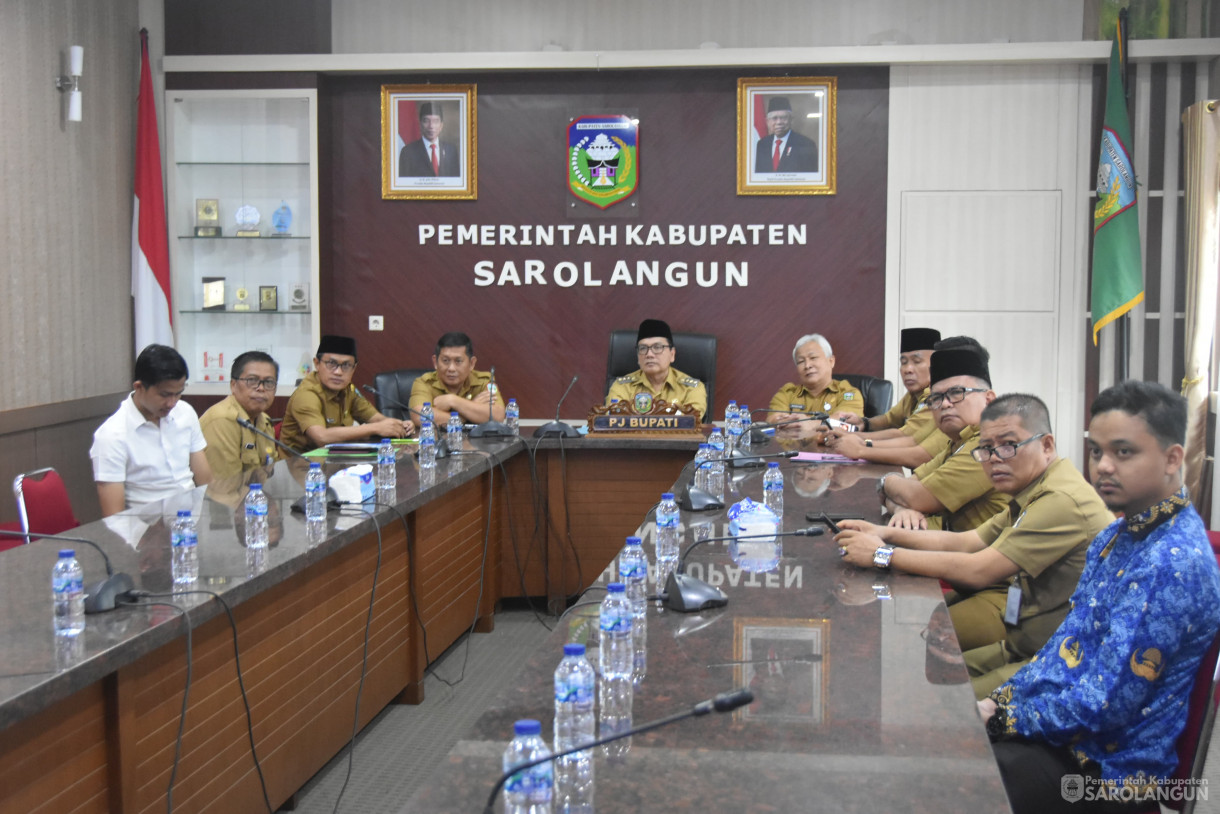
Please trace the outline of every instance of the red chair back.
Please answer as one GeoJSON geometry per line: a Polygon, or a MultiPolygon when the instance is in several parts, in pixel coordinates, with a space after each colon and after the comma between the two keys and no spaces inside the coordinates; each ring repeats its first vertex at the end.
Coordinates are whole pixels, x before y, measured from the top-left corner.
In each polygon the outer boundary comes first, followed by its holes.
{"type": "Polygon", "coordinates": [[[22,529],[26,534],[29,543],[31,530],[36,535],[58,534],[81,525],[73,512],[65,484],[54,468],[46,468],[16,476],[13,486],[22,529]]]}

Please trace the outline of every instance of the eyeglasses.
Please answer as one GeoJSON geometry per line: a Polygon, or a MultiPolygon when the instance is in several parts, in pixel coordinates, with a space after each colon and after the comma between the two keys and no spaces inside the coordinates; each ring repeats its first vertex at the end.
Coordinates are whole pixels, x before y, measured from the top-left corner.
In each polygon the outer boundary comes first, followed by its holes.
{"type": "Polygon", "coordinates": [[[249,389],[254,390],[274,391],[277,386],[277,379],[273,378],[269,378],[261,379],[254,376],[236,379],[249,389]]]}
{"type": "Polygon", "coordinates": [[[322,364],[332,372],[339,371],[348,372],[353,370],[357,363],[353,361],[339,362],[333,359],[322,359],[322,364]]]}
{"type": "Polygon", "coordinates": [[[953,387],[941,393],[933,393],[926,397],[924,402],[929,408],[938,409],[942,407],[945,401],[954,404],[962,402],[966,395],[970,393],[983,393],[988,391],[984,388],[953,387]]]}
{"type": "Polygon", "coordinates": [[[1014,458],[1019,448],[1045,436],[1047,433],[1040,433],[1020,442],[1009,442],[990,447],[980,446],[975,448],[971,454],[974,459],[980,463],[987,462],[993,455],[1000,460],[1008,460],[1014,458]]]}
{"type": "Polygon", "coordinates": [[[672,345],[661,343],[650,345],[638,345],[636,349],[638,356],[645,356],[650,353],[658,355],[673,347],[672,345]]]}

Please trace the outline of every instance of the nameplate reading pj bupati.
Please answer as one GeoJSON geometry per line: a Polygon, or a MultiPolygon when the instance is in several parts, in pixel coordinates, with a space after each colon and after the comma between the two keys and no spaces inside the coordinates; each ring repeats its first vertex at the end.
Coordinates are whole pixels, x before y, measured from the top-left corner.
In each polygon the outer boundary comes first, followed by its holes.
{"type": "Polygon", "coordinates": [[[681,415],[602,415],[593,418],[592,431],[646,431],[669,430],[694,430],[696,426],[696,420],[695,416],[681,415]]]}
{"type": "Polygon", "coordinates": [[[694,408],[653,398],[645,393],[636,396],[634,402],[621,401],[608,406],[595,406],[588,415],[588,428],[591,433],[623,433],[644,432],[651,433],[698,432],[699,417],[694,408]]]}

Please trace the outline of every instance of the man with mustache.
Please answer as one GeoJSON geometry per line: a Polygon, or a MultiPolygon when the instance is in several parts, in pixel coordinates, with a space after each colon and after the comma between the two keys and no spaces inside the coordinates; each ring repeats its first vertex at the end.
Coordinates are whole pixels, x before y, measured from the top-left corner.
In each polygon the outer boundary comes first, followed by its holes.
{"type": "Polygon", "coordinates": [[[278,382],[279,366],[271,356],[262,351],[247,351],[235,359],[231,369],[229,396],[208,409],[200,419],[201,428],[208,445],[205,453],[215,478],[224,478],[238,474],[244,470],[272,464],[278,456],[276,448],[271,441],[238,424],[238,419],[247,420],[264,433],[274,436],[274,427],[267,411],[274,400],[278,382]]]}

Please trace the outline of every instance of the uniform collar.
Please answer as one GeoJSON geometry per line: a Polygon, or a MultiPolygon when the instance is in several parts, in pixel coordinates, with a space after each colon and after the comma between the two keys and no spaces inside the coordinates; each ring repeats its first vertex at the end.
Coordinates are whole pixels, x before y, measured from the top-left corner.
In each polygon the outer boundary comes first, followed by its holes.
{"type": "MultiPolygon", "coordinates": [[[[133,430],[146,424],[154,428],[159,428],[159,423],[151,421],[144,416],[134,402],[134,389],[123,402],[124,414],[125,420],[128,430],[133,430]]],[[[162,421],[170,420],[173,414],[173,410],[169,413],[162,421]]]]}
{"type": "Polygon", "coordinates": [[[1173,517],[1185,508],[1191,504],[1185,485],[1175,493],[1145,510],[1125,519],[1126,527],[1137,540],[1141,540],[1145,538],[1160,525],[1173,517]]]}

